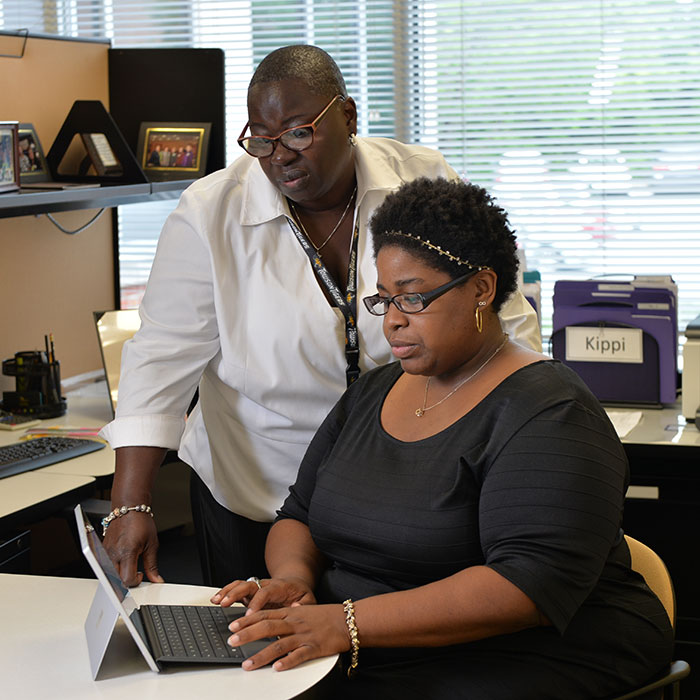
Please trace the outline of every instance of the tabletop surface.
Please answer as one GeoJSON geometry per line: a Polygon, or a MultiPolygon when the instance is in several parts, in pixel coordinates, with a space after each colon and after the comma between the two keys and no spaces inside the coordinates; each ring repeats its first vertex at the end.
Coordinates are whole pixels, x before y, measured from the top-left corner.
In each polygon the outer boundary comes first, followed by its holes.
{"type": "MultiPolygon", "coordinates": [[[[2,661],[2,695],[9,698],[55,697],[77,700],[98,698],[120,700],[135,698],[182,700],[203,697],[209,700],[242,698],[260,700],[285,700],[299,694],[323,678],[335,664],[336,656],[314,660],[289,671],[277,672],[268,667],[248,672],[239,667],[179,668],[157,673],[150,671],[120,620],[97,679],[92,680],[83,626],[97,586],[97,580],[0,574],[0,618],[3,624],[0,639],[0,657],[2,661]]],[[[168,584],[142,584],[131,593],[139,604],[208,604],[214,588],[168,584]]]]}
{"type": "Polygon", "coordinates": [[[638,444],[700,446],[700,432],[693,422],[686,421],[681,412],[680,401],[675,404],[659,408],[619,408],[611,406],[605,406],[606,411],[614,424],[623,442],[638,444]]]}

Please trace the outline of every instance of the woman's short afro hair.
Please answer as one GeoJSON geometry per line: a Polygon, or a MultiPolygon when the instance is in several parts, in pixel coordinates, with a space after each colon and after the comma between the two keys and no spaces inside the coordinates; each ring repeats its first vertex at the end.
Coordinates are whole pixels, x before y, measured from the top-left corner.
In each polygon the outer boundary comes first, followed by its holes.
{"type": "Polygon", "coordinates": [[[506,213],[482,187],[457,180],[419,178],[403,185],[395,192],[389,195],[373,215],[370,221],[375,257],[384,246],[396,246],[411,253],[433,268],[447,272],[453,279],[466,273],[470,268],[459,264],[422,243],[426,241],[475,267],[488,265],[498,277],[493,307],[497,312],[508,297],[517,287],[518,258],[516,251],[516,237],[509,224],[506,213]],[[399,233],[420,237],[421,241],[415,240],[399,233]]]}

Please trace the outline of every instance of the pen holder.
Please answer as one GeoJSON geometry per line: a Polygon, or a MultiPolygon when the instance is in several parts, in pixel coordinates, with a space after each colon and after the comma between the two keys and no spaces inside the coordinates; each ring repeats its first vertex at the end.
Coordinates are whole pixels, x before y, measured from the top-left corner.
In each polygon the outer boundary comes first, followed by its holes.
{"type": "Polygon", "coordinates": [[[49,418],[66,414],[66,400],[60,394],[60,363],[56,360],[50,361],[46,353],[38,351],[23,351],[15,354],[14,358],[2,361],[2,373],[7,376],[14,376],[16,380],[16,392],[4,391],[2,405],[3,410],[22,415],[30,415],[39,418],[49,418]]]}

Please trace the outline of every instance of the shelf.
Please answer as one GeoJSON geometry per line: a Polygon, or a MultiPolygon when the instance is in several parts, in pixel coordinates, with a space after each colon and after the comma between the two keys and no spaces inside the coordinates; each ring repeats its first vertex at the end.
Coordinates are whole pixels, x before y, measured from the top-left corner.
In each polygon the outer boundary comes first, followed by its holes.
{"type": "Polygon", "coordinates": [[[104,185],[93,188],[80,188],[61,190],[24,190],[0,194],[0,218],[34,215],[54,212],[91,209],[172,199],[178,198],[184,189],[194,182],[193,180],[178,180],[176,181],[113,185],[104,185]]]}

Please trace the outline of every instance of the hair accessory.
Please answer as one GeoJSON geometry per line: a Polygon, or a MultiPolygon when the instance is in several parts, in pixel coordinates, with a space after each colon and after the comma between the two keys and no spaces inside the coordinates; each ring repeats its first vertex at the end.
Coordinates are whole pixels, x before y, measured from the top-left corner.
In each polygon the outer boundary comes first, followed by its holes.
{"type": "Polygon", "coordinates": [[[247,579],[246,578],[246,582],[252,582],[256,584],[259,590],[262,588],[260,579],[258,577],[252,576],[247,579]]]}
{"type": "Polygon", "coordinates": [[[114,520],[122,517],[130,511],[148,513],[153,519],[154,515],[150,506],[145,504],[141,504],[134,506],[125,506],[117,507],[101,520],[101,524],[103,528],[103,536],[104,536],[110,523],[114,520]]]}
{"type": "Polygon", "coordinates": [[[506,332],[501,343],[491,355],[471,374],[461,381],[445,396],[440,400],[430,406],[426,406],[428,391],[430,384],[431,377],[429,376],[426,382],[423,405],[415,410],[415,415],[419,418],[423,416],[425,412],[439,405],[456,393],[460,388],[479,373],[500,351],[505,345],[509,337],[506,332]]]}
{"type": "Polygon", "coordinates": [[[355,673],[358,666],[359,649],[360,645],[358,631],[355,619],[355,613],[353,601],[348,599],[343,602],[343,607],[345,614],[345,620],[351,644],[351,661],[347,671],[348,678],[351,678],[355,673]]]}
{"type": "Polygon", "coordinates": [[[428,240],[424,240],[417,235],[400,231],[390,231],[386,234],[391,235],[403,236],[419,242],[420,244],[437,252],[438,254],[446,257],[457,264],[466,266],[470,269],[474,269],[479,271],[484,270],[490,270],[490,266],[475,265],[452,254],[448,251],[443,249],[439,246],[432,243],[428,240]]]}

